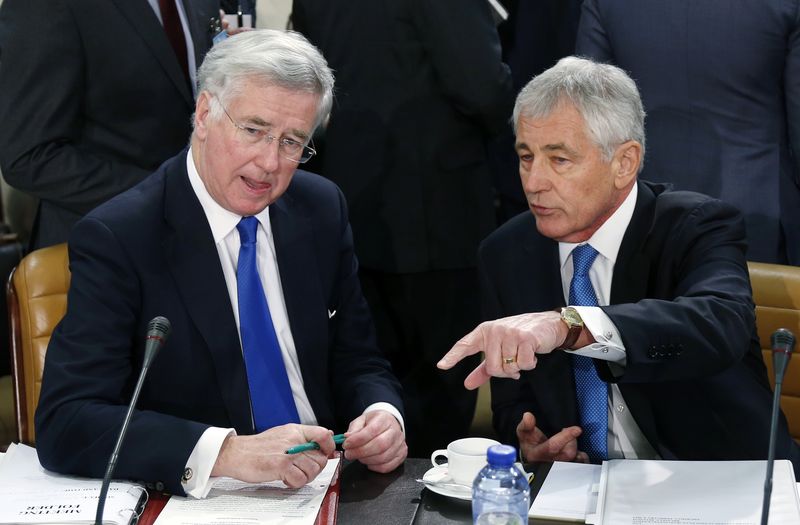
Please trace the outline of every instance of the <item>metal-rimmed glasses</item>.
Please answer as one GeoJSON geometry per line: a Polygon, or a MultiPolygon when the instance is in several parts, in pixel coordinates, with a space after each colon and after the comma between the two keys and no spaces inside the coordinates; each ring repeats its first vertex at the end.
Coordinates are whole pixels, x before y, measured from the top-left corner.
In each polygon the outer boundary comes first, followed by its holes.
{"type": "Polygon", "coordinates": [[[271,145],[277,138],[278,142],[278,151],[281,156],[287,159],[300,164],[305,163],[311,159],[317,153],[313,146],[306,145],[299,141],[286,137],[279,138],[274,136],[266,129],[238,122],[232,118],[225,107],[220,102],[220,106],[224,112],[236,129],[236,136],[240,143],[246,146],[254,146],[263,141],[271,145]]]}

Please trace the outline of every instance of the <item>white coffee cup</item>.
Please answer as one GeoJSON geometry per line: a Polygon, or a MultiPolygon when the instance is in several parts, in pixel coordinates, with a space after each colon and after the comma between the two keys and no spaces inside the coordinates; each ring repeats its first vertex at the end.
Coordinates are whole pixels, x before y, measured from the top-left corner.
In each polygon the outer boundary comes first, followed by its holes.
{"type": "Polygon", "coordinates": [[[450,443],[447,448],[434,451],[431,456],[432,466],[446,466],[449,474],[453,481],[462,485],[471,486],[473,481],[477,474],[487,463],[487,450],[490,446],[500,444],[499,442],[488,438],[469,437],[456,440],[450,443]],[[448,462],[440,464],[436,462],[439,457],[445,457],[448,462]]]}

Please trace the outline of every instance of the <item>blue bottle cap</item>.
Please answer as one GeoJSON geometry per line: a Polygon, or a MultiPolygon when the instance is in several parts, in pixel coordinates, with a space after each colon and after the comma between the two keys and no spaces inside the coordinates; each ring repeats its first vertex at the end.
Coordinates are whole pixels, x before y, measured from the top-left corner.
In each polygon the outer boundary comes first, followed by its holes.
{"type": "Polygon", "coordinates": [[[487,451],[487,459],[489,464],[495,466],[510,466],[516,461],[517,452],[514,447],[507,445],[492,445],[487,451]]]}

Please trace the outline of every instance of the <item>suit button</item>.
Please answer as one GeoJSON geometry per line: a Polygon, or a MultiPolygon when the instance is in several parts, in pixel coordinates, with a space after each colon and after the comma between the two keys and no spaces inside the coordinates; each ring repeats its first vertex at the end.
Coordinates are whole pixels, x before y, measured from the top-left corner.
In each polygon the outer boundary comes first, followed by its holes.
{"type": "Polygon", "coordinates": [[[163,492],[165,487],[163,482],[159,481],[155,483],[155,489],[160,492],[163,492]]]}

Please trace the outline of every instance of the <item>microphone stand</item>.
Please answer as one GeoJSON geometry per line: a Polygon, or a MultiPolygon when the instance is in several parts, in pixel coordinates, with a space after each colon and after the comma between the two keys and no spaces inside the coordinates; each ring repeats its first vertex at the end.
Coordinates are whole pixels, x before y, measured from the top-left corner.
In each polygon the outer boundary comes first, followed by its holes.
{"type": "Polygon", "coordinates": [[[795,336],[789,331],[782,328],[772,334],[773,365],[775,376],[775,384],[771,417],[767,466],[761,517],[761,525],[768,525],[772,488],[772,482],[774,466],[778,417],[780,413],[780,398],[783,381],[788,362],[795,345],[795,336]]]}
{"type": "Polygon", "coordinates": [[[148,370],[157,352],[166,339],[171,328],[169,321],[163,317],[155,317],[148,325],[147,341],[144,355],[142,368],[118,437],[111,456],[101,485],[95,521],[95,525],[102,525],[103,512],[111,479],[116,466],[118,456],[130,422],[132,414],[141,391],[148,370]]]}

